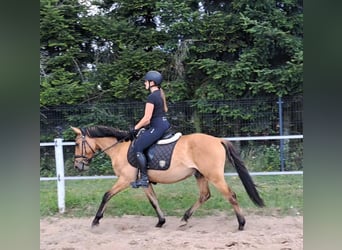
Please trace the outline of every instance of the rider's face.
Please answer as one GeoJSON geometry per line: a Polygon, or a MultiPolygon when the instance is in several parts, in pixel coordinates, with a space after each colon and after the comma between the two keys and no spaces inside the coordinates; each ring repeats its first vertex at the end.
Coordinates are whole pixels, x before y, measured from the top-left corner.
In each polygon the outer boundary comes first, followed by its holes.
{"type": "Polygon", "coordinates": [[[147,89],[148,90],[150,85],[148,80],[145,80],[144,84],[145,82],[145,89],[147,89]]]}

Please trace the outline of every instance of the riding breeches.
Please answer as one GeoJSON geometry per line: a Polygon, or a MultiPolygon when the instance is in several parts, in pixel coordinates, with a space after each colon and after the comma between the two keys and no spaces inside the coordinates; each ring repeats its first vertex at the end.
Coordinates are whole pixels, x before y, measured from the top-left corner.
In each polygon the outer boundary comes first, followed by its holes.
{"type": "Polygon", "coordinates": [[[143,152],[143,151],[154,143],[161,138],[165,131],[170,128],[170,124],[166,118],[164,117],[158,117],[160,118],[155,118],[151,121],[150,126],[149,128],[139,135],[135,141],[134,145],[133,150],[135,153],[139,152],[143,152]]]}

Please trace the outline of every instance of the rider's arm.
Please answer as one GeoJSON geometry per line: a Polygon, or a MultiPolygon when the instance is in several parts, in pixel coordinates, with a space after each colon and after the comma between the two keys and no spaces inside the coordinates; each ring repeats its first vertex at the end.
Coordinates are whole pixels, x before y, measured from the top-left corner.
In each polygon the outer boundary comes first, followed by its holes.
{"type": "Polygon", "coordinates": [[[134,129],[138,130],[139,129],[149,124],[153,113],[154,105],[154,104],[147,102],[145,106],[145,111],[144,115],[139,122],[135,125],[134,129]]]}

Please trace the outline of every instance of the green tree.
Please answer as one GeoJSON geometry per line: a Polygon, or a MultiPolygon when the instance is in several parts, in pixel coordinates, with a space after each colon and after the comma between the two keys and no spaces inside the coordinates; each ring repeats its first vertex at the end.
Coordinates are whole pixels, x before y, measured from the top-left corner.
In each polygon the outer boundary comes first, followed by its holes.
{"type": "Polygon", "coordinates": [[[302,72],[303,56],[302,47],[303,30],[302,23],[303,19],[302,2],[293,0],[281,2],[268,0],[248,1],[213,1],[177,0],[143,1],[139,0],[97,1],[98,12],[89,15],[86,7],[75,0],[64,1],[45,0],[41,2],[41,58],[42,87],[41,104],[71,103],[78,101],[98,101],[103,102],[125,100],[141,100],[143,96],[141,85],[141,81],[145,72],[153,68],[163,72],[170,101],[189,100],[219,100],[237,98],[245,98],[275,95],[285,96],[302,93],[302,72]],[[64,91],[71,93],[63,100],[64,91]],[[103,89],[99,92],[95,87],[99,85],[103,89]]]}
{"type": "MultiPolygon", "coordinates": [[[[145,72],[153,68],[162,72],[165,80],[163,85],[170,102],[193,100],[195,109],[193,120],[200,122],[194,126],[199,129],[210,124],[201,124],[201,115],[208,112],[222,118],[222,122],[232,121],[237,124],[233,130],[241,130],[240,121],[255,119],[250,112],[238,106],[216,106],[223,100],[251,98],[261,98],[268,99],[302,94],[303,70],[303,2],[296,0],[275,1],[271,0],[200,1],[196,0],[144,0],[111,0],[92,2],[97,8],[96,12],[89,12],[89,6],[82,5],[76,0],[61,1],[53,0],[41,0],[41,105],[49,105],[81,103],[101,103],[123,101],[138,101],[144,99],[146,95],[142,82],[145,72]]],[[[258,104],[250,110],[264,108],[258,104]]]]}
{"type": "MultiPolygon", "coordinates": [[[[166,20],[166,28],[178,44],[175,48],[174,55],[177,60],[179,68],[188,90],[188,95],[191,99],[196,100],[197,114],[205,112],[211,112],[224,119],[233,121],[238,125],[240,121],[256,118],[237,107],[223,107],[219,108],[210,101],[243,98],[262,97],[266,99],[302,93],[303,73],[303,50],[302,3],[297,1],[278,2],[269,0],[253,1],[180,1],[162,2],[161,8],[169,9],[168,13],[161,9],[162,20],[166,20]]],[[[235,131],[241,131],[241,126],[237,125],[235,131]]],[[[203,124],[195,126],[200,128],[203,124]]],[[[261,107],[257,106],[252,109],[261,107]]]]}
{"type": "Polygon", "coordinates": [[[89,48],[89,39],[82,28],[82,16],[85,12],[85,7],[76,0],[68,0],[64,1],[52,0],[42,0],[40,6],[40,53],[41,57],[40,70],[41,77],[40,88],[40,105],[56,105],[66,103],[70,104],[82,101],[88,97],[92,85],[88,80],[85,73],[87,68],[86,66],[89,61],[89,55],[87,52],[89,48]]]}

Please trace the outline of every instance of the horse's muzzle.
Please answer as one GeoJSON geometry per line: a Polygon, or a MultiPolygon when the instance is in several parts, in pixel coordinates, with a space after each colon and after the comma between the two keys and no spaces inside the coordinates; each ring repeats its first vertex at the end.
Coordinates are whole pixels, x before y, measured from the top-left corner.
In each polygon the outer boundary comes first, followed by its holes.
{"type": "Polygon", "coordinates": [[[89,169],[89,164],[88,162],[80,161],[79,162],[75,162],[74,167],[76,169],[79,171],[85,171],[89,169]]]}

